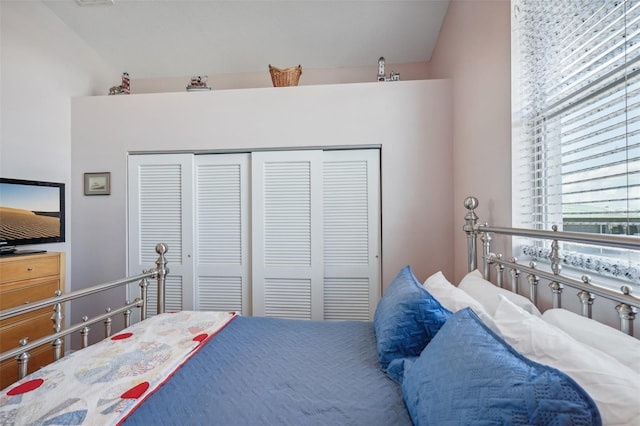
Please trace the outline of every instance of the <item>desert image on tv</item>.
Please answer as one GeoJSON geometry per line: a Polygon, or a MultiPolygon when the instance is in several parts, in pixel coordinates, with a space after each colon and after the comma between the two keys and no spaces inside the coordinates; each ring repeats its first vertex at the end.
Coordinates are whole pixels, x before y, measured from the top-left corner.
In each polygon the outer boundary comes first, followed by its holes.
{"type": "Polygon", "coordinates": [[[35,212],[28,210],[18,209],[0,206],[0,240],[9,240],[39,238],[46,238],[59,237],[60,225],[60,220],[57,213],[41,212],[35,212]]]}
{"type": "Polygon", "coordinates": [[[0,241],[10,244],[14,241],[56,239],[60,238],[62,213],[61,208],[61,193],[59,187],[39,184],[34,185],[17,182],[0,182],[0,241]]]}

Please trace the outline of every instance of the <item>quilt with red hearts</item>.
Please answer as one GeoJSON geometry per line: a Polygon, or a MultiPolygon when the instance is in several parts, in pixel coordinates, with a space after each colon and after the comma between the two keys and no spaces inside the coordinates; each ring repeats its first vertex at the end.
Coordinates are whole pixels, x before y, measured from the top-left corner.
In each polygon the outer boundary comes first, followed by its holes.
{"type": "Polygon", "coordinates": [[[44,367],[3,390],[0,394],[0,425],[49,424],[86,425],[110,425],[119,423],[161,385],[203,345],[235,317],[236,313],[183,311],[158,315],[136,324],[105,340],[66,356],[57,362],[44,367]]]}

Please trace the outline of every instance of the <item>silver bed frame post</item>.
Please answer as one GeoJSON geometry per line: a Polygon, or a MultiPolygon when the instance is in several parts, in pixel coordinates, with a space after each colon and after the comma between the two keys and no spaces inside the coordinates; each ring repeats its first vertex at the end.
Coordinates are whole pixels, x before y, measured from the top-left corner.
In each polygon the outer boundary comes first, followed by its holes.
{"type": "MultiPolygon", "coordinates": [[[[518,269],[514,268],[510,268],[511,282],[511,291],[517,294],[519,291],[519,280],[520,272],[518,269]]],[[[515,264],[517,263],[517,258],[513,257],[509,261],[515,264]]]]}
{"type": "Polygon", "coordinates": [[[465,217],[465,224],[463,229],[467,235],[467,242],[468,256],[467,260],[468,264],[468,272],[474,271],[477,267],[477,223],[478,217],[474,210],[478,205],[478,200],[474,197],[467,197],[464,201],[464,206],[468,211],[465,217]]]}
{"type": "MultiPolygon", "coordinates": [[[[80,332],[82,340],[82,348],[84,348],[88,347],[89,343],[88,342],[88,336],[90,331],[90,327],[86,326],[84,326],[81,330],[80,332]]],[[[88,316],[83,316],[81,320],[85,323],[89,320],[88,316]]]]}
{"type": "Polygon", "coordinates": [[[166,266],[167,262],[165,255],[168,249],[167,245],[163,243],[160,243],[156,245],[155,249],[159,256],[156,262],[156,274],[158,290],[157,293],[157,314],[165,313],[165,288],[166,276],[169,272],[169,270],[166,266]]]}
{"type": "MultiPolygon", "coordinates": [[[[559,275],[561,271],[561,258],[559,252],[559,243],[557,239],[553,239],[551,245],[551,255],[550,253],[551,269],[555,276],[559,275]]],[[[553,308],[561,308],[561,297],[563,289],[563,285],[557,281],[552,281],[548,284],[552,292],[552,298],[553,308]]],[[[553,225],[552,230],[554,233],[558,231],[557,225],[553,225]]]]}
{"type": "MultiPolygon", "coordinates": [[[[131,315],[132,311],[129,309],[123,313],[124,317],[124,327],[127,328],[131,325],[131,315]]],[[[128,305],[131,303],[130,300],[126,300],[126,304],[128,305]]]]}
{"type": "Polygon", "coordinates": [[[492,237],[490,233],[486,232],[482,232],[481,237],[483,244],[483,278],[488,281],[490,280],[490,275],[491,253],[491,248],[490,248],[492,237]]]}
{"type": "MultiPolygon", "coordinates": [[[[504,286],[503,279],[504,271],[504,267],[502,264],[498,263],[495,265],[496,273],[496,285],[501,288],[505,287],[504,286]]],[[[503,254],[497,254],[496,257],[501,260],[503,258],[503,254]]]]}
{"type": "MultiPolygon", "coordinates": [[[[526,275],[529,282],[529,298],[533,304],[537,306],[537,292],[539,281],[539,277],[533,273],[526,275]]],[[[531,261],[528,268],[535,269],[537,265],[536,262],[531,261]]]]}
{"type": "Polygon", "coordinates": [[[478,217],[475,211],[479,204],[477,198],[471,196],[464,199],[464,206],[468,211],[465,217],[465,224],[463,228],[467,235],[468,261],[468,271],[470,272],[477,269],[477,235],[480,233],[483,244],[483,277],[489,281],[490,249],[490,243],[492,239],[491,235],[487,232],[480,232],[477,224],[478,217]]]}
{"type": "MultiPolygon", "coordinates": [[[[27,375],[28,369],[28,362],[31,356],[31,355],[28,351],[24,351],[17,356],[16,359],[18,362],[19,378],[21,379],[27,375]]],[[[29,338],[25,337],[19,341],[20,346],[26,346],[29,342],[29,338]]]]}
{"type": "MultiPolygon", "coordinates": [[[[111,336],[112,328],[112,320],[110,316],[104,319],[104,337],[107,338],[111,336]]],[[[107,314],[111,313],[111,308],[109,307],[105,309],[107,314]]]]}
{"type": "MultiPolygon", "coordinates": [[[[620,330],[625,333],[629,335],[633,335],[633,322],[635,319],[637,310],[628,304],[622,303],[615,307],[615,308],[619,315],[620,319],[620,330]]],[[[621,288],[622,293],[625,295],[631,295],[631,288],[624,284],[621,288]]]]}
{"type": "MultiPolygon", "coordinates": [[[[548,257],[551,262],[551,270],[554,275],[560,275],[560,271],[562,271],[562,265],[559,263],[563,260],[560,256],[560,244],[557,239],[556,240],[551,241],[551,255],[548,257]]],[[[549,284],[549,288],[551,288],[553,308],[562,308],[562,290],[564,287],[559,281],[551,281],[549,284]]],[[[558,226],[554,224],[551,228],[554,232],[558,232],[558,226]]]]}
{"type": "MultiPolygon", "coordinates": [[[[595,299],[595,295],[585,290],[580,290],[577,294],[581,304],[581,315],[588,318],[592,318],[592,307],[595,299]]],[[[587,275],[582,275],[581,279],[584,284],[590,284],[591,278],[587,275]]]]}
{"type": "Polygon", "coordinates": [[[140,281],[139,285],[140,289],[141,301],[140,309],[141,319],[143,322],[147,317],[147,294],[148,284],[149,286],[148,280],[145,278],[140,281]]]}
{"type": "MultiPolygon", "coordinates": [[[[64,315],[62,311],[62,306],[59,302],[53,306],[53,313],[51,317],[53,324],[53,329],[54,333],[58,333],[62,327],[62,320],[64,319],[64,315]]],[[[52,342],[53,352],[53,360],[56,361],[60,359],[62,355],[62,346],[63,342],[61,338],[57,338],[52,342]]],[[[61,290],[56,290],[55,297],[60,297],[62,294],[61,290]]]]}

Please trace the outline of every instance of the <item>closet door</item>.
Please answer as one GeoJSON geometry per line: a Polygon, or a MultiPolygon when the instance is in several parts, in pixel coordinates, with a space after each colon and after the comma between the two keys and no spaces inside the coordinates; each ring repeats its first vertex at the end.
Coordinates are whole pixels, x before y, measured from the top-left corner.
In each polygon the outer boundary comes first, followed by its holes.
{"type": "Polygon", "coordinates": [[[323,207],[324,285],[324,319],[343,320],[372,320],[381,293],[380,276],[380,165],[378,149],[357,150],[325,151],[323,157],[323,207]]]}
{"type": "MultiPolygon", "coordinates": [[[[154,248],[157,242],[167,242],[170,273],[167,279],[166,310],[185,309],[235,311],[243,314],[308,319],[371,319],[381,293],[380,278],[380,197],[379,149],[362,150],[320,151],[314,150],[257,152],[250,154],[217,154],[205,155],[181,154],[135,155],[129,157],[128,230],[129,272],[139,271],[153,265],[157,257],[154,248]]],[[[148,313],[155,314],[157,289],[151,285],[148,313]]]]}
{"type": "MultiPolygon", "coordinates": [[[[158,155],[129,155],[128,160],[128,270],[130,274],[154,266],[157,258],[155,244],[162,241],[168,245],[167,259],[170,272],[166,280],[165,307],[167,311],[186,309],[193,309],[193,260],[192,256],[193,240],[193,154],[160,154],[158,155]]],[[[149,303],[146,310],[151,316],[157,312],[157,288],[152,280],[149,287],[149,303]]],[[[138,294],[137,288],[132,294],[138,294]]]]}
{"type": "Polygon", "coordinates": [[[257,152],[252,154],[252,272],[253,314],[259,316],[273,316],[306,319],[323,319],[323,297],[322,202],[322,151],[277,151],[273,152],[257,152]]]}
{"type": "Polygon", "coordinates": [[[195,288],[196,306],[198,310],[235,311],[245,315],[250,315],[249,218],[250,214],[249,185],[249,164],[250,154],[196,155],[196,246],[195,259],[196,281],[195,288]]]}

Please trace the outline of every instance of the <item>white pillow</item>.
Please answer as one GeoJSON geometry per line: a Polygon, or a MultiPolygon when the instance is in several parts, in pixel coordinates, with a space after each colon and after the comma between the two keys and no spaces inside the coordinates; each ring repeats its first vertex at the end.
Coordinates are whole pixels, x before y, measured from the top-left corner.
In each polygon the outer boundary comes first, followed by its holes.
{"type": "Polygon", "coordinates": [[[456,312],[462,309],[469,307],[476,313],[484,323],[495,331],[497,331],[490,316],[481,304],[462,290],[450,283],[446,278],[441,271],[440,271],[427,278],[423,285],[443,306],[452,312],[456,312]]]}
{"type": "Polygon", "coordinates": [[[575,380],[591,397],[598,407],[605,425],[625,425],[636,424],[640,416],[640,375],[607,354],[579,342],[561,330],[540,318],[526,312],[501,295],[500,300],[493,319],[503,338],[523,355],[537,362],[559,369],[575,380]]]}
{"type": "Polygon", "coordinates": [[[625,334],[614,328],[598,322],[565,309],[548,309],[542,316],[543,319],[559,328],[580,342],[594,348],[607,353],[640,375],[640,340],[625,334]]]}
{"type": "Polygon", "coordinates": [[[538,316],[542,316],[537,307],[527,298],[508,290],[499,287],[484,279],[479,271],[476,269],[465,276],[457,287],[466,292],[479,302],[489,314],[493,316],[500,300],[498,295],[503,295],[512,302],[529,313],[538,316]]]}

